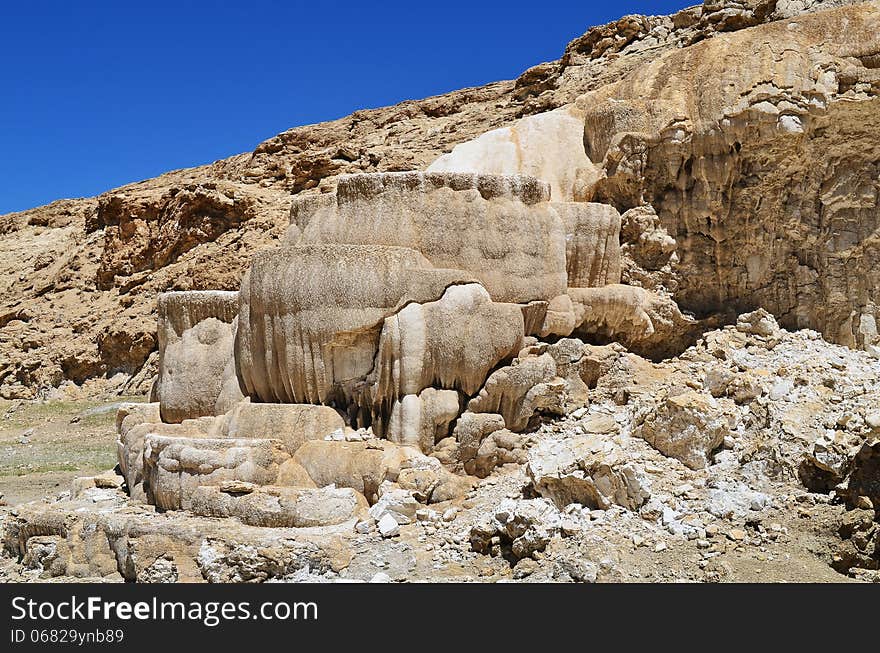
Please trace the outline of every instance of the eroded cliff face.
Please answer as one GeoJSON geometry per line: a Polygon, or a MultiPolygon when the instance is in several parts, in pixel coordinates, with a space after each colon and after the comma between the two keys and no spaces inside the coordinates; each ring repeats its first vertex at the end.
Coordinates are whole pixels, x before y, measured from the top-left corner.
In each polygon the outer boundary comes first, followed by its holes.
{"type": "MultiPolygon", "coordinates": [[[[652,88],[654,121],[640,121],[644,153],[607,159],[594,137],[585,150],[570,152],[581,174],[544,162],[539,170],[557,170],[556,191],[577,194],[552,200],[584,199],[598,178],[595,195],[621,209],[651,203],[676,246],[676,259],[657,270],[636,271],[624,256],[624,281],[672,292],[683,307],[701,313],[765,304],[789,325],[815,325],[836,341],[866,347],[874,337],[871,291],[875,286],[877,197],[876,2],[836,10],[847,1],[710,2],[664,17],[629,16],[591,30],[568,45],[561,59],[529,69],[518,79],[375,110],[361,111],[339,120],[289,130],[260,144],[253,152],[113,190],[97,198],[61,202],[0,218],[0,327],[0,397],[29,398],[55,392],[103,391],[144,392],[157,369],[156,296],[167,290],[237,289],[252,254],[284,238],[292,194],[319,196],[334,191],[340,174],[424,169],[441,155],[492,130],[509,128],[518,119],[559,109],[578,123],[603,102],[645,101],[644,89],[652,88]],[[682,142],[674,142],[661,119],[671,116],[691,123],[682,142]],[[733,63],[727,70],[734,88],[719,83],[718,68],[733,63]],[[641,158],[642,169],[630,174],[626,164],[641,158]],[[731,124],[709,128],[721,115],[731,124]],[[593,101],[574,101],[593,92],[593,101]]],[[[564,130],[557,142],[577,144],[564,130]]],[[[626,137],[614,151],[623,152],[632,139],[626,137]]]]}
{"type": "Polygon", "coordinates": [[[811,14],[716,38],[666,54],[615,83],[577,99],[585,114],[585,144],[589,158],[600,167],[600,179],[592,188],[592,199],[610,202],[621,211],[650,203],[668,232],[677,242],[678,262],[674,295],[681,307],[702,315],[764,307],[788,327],[819,329],[830,341],[871,350],[877,346],[878,251],[880,219],[880,12],[876,2],[811,14]]]}

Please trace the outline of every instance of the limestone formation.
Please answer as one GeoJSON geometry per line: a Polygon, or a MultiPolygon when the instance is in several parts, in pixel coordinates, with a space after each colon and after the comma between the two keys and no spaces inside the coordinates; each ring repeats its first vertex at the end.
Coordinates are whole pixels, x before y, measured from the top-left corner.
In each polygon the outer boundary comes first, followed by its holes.
{"type": "Polygon", "coordinates": [[[461,414],[456,424],[453,435],[458,444],[458,459],[468,473],[474,473],[475,465],[474,460],[477,455],[483,440],[494,432],[505,428],[505,420],[500,414],[473,412],[468,411],[461,414]]]}
{"type": "Polygon", "coordinates": [[[485,175],[465,173],[408,173],[344,176],[337,184],[336,207],[322,208],[308,223],[298,244],[337,243],[365,246],[400,246],[418,251],[436,267],[464,270],[480,281],[494,301],[520,303],[549,299],[565,292],[565,243],[561,221],[549,204],[550,190],[547,184],[532,177],[485,175]]]}
{"type": "Polygon", "coordinates": [[[490,375],[480,393],[468,403],[468,409],[475,413],[496,413],[502,416],[506,427],[514,431],[520,431],[527,427],[530,419],[538,413],[544,411],[558,414],[563,412],[565,389],[565,381],[557,376],[555,362],[549,353],[515,360],[513,364],[497,370],[490,375]]]}
{"type": "Polygon", "coordinates": [[[287,452],[293,455],[302,444],[310,440],[321,440],[335,431],[343,429],[345,425],[341,416],[330,407],[298,404],[279,404],[240,402],[229,412],[225,427],[225,435],[230,438],[246,439],[255,438],[281,439],[287,452]]]}
{"type": "Polygon", "coordinates": [[[759,29],[738,31],[664,54],[616,82],[577,99],[584,111],[586,155],[601,169],[590,198],[614,204],[620,211],[649,203],[678,247],[677,300],[684,308],[702,313],[722,311],[729,302],[741,309],[763,306],[790,328],[815,328],[836,342],[859,347],[873,346],[878,283],[875,238],[878,222],[876,175],[878,131],[876,53],[879,48],[877,3],[867,3],[765,24],[759,29]],[[793,190],[790,179],[801,179],[793,190]]]}
{"type": "Polygon", "coordinates": [[[614,284],[598,288],[570,288],[569,292],[574,312],[574,335],[583,335],[607,341],[618,341],[635,351],[656,357],[661,357],[684,349],[696,336],[700,327],[692,318],[682,315],[675,301],[666,295],[656,293],[634,286],[614,284]]]}
{"type": "Polygon", "coordinates": [[[484,174],[513,175],[517,174],[530,175],[548,182],[554,199],[561,202],[582,200],[597,176],[595,167],[585,154],[583,146],[583,118],[576,107],[570,105],[556,110],[521,119],[511,126],[490,131],[471,141],[457,145],[450,154],[442,155],[426,169],[430,172],[476,172],[484,174]]]}
{"type": "Polygon", "coordinates": [[[319,487],[334,485],[351,488],[366,496],[368,500],[372,500],[383,481],[396,479],[400,469],[400,463],[403,456],[398,447],[390,444],[384,446],[372,443],[319,441],[310,441],[301,446],[294,456],[294,460],[300,464],[319,487]]]}
{"type": "Polygon", "coordinates": [[[566,236],[566,260],[568,287],[599,287],[620,282],[621,272],[620,249],[621,216],[614,207],[606,204],[588,203],[553,203],[552,206],[559,215],[564,225],[566,236]]]}
{"type": "Polygon", "coordinates": [[[148,434],[144,442],[144,482],[148,501],[165,510],[187,509],[191,505],[196,487],[210,485],[218,485],[227,481],[242,481],[259,485],[271,485],[277,479],[280,465],[289,457],[281,441],[268,439],[190,438],[148,434]]]}
{"type": "Polygon", "coordinates": [[[133,496],[142,497],[144,476],[144,445],[146,437],[151,434],[164,435],[171,437],[198,437],[207,436],[212,429],[213,425],[212,421],[203,419],[193,420],[186,420],[180,424],[156,423],[150,422],[126,424],[126,419],[118,431],[117,442],[117,455],[120,469],[128,487],[133,496]]]}
{"type": "Polygon", "coordinates": [[[669,397],[657,407],[651,409],[635,433],[664,454],[677,459],[692,469],[698,469],[706,466],[713,452],[720,446],[731,429],[730,418],[724,411],[723,406],[711,396],[693,391],[689,391],[679,395],[669,397]]]}
{"type": "Polygon", "coordinates": [[[634,207],[628,210],[621,216],[620,236],[622,253],[630,259],[645,272],[649,273],[658,271],[672,262],[677,263],[678,259],[676,252],[677,242],[669,234],[663,226],[653,207],[648,205],[634,207]]]}
{"type": "Polygon", "coordinates": [[[238,298],[235,292],[208,291],[200,292],[165,293],[159,296],[159,373],[156,390],[164,422],[176,422],[215,414],[215,406],[223,388],[224,374],[228,361],[232,359],[235,330],[234,322],[238,311],[238,298]]]}
{"type": "Polygon", "coordinates": [[[108,497],[96,504],[91,497],[77,501],[65,501],[53,506],[28,505],[6,524],[3,548],[17,556],[26,556],[41,578],[64,577],[145,582],[261,582],[274,578],[281,578],[307,568],[317,572],[343,569],[351,560],[351,552],[331,526],[326,533],[315,533],[313,529],[251,527],[232,519],[207,519],[179,511],[156,515],[128,505],[117,495],[108,497]]]}
{"type": "Polygon", "coordinates": [[[789,216],[796,226],[804,215],[857,213],[866,239],[852,270],[870,270],[870,185],[874,132],[876,3],[833,0],[750,2],[732,0],[691,7],[670,16],[629,16],[590,29],[567,45],[560,59],[532,67],[517,78],[390,107],[359,111],[338,120],[292,129],[264,141],[251,152],[112,190],[97,198],[66,200],[0,218],[0,236],[10,255],[0,270],[6,283],[0,306],[0,397],[29,399],[69,381],[93,386],[122,371],[128,378],[145,368],[156,346],[155,294],[169,290],[236,289],[253,252],[273,244],[287,226],[291,192],[298,201],[326,202],[343,174],[423,169],[459,145],[455,170],[532,175],[549,183],[555,201],[583,200],[564,190],[577,181],[572,171],[597,168],[599,177],[610,174],[599,151],[591,161],[583,147],[584,117],[608,102],[622,105],[621,116],[643,97],[656,119],[647,142],[646,197],[678,247],[685,293],[675,298],[685,309],[702,315],[702,308],[748,310],[763,304],[791,328],[800,324],[831,324],[826,337],[863,347],[878,347],[871,274],[861,283],[837,283],[859,276],[839,262],[854,260],[845,250],[819,256],[830,261],[815,268],[808,254],[829,251],[813,244],[811,223],[793,230],[774,216],[789,216]],[[662,144],[666,116],[678,117],[677,110],[697,127],[692,161],[689,142],[662,144]],[[819,193],[824,166],[830,179],[844,179],[851,168],[861,181],[859,207],[847,209],[847,184],[833,182],[819,193]],[[699,161],[728,161],[735,178],[700,173],[699,161]],[[783,206],[788,182],[805,170],[808,188],[783,206]],[[760,223],[774,223],[767,236],[746,221],[760,198],[760,223]],[[717,225],[705,226],[710,215],[737,235],[719,241],[717,225]],[[796,237],[777,255],[767,255],[770,241],[786,243],[788,234],[796,237]],[[780,126],[771,144],[757,125],[780,126]],[[834,316],[821,318],[822,297],[830,298],[834,316]],[[711,145],[716,118],[724,136],[711,145]],[[711,117],[694,122],[692,106],[711,117]],[[484,160],[518,167],[478,167],[484,160]],[[721,205],[704,208],[708,196],[718,197],[721,205]],[[728,92],[712,94],[729,76],[728,92]],[[839,305],[836,291],[845,287],[846,301],[839,305]],[[780,108],[776,115],[760,111],[771,104],[780,108]],[[808,293],[807,284],[817,283],[825,289],[808,293]],[[481,134],[497,133],[482,146],[481,134]],[[771,148],[773,161],[760,160],[771,148]],[[517,144],[522,152],[507,157],[517,144]],[[743,105],[758,109],[742,114],[743,105]]]}
{"type": "Polygon", "coordinates": [[[558,533],[561,520],[558,514],[542,499],[530,500],[505,500],[485,519],[471,528],[470,535],[471,547],[477,552],[511,556],[516,560],[533,556],[546,548],[552,537],[558,533]]]}
{"type": "Polygon", "coordinates": [[[22,238],[0,265],[0,278],[14,278],[0,307],[0,396],[61,398],[99,387],[124,395],[156,379],[147,404],[122,404],[116,416],[118,469],[76,479],[56,500],[0,515],[5,549],[31,575],[149,582],[313,580],[315,573],[334,575],[375,544],[393,558],[429,541],[433,570],[488,554],[515,579],[593,579],[619,572],[617,552],[694,546],[707,580],[719,580],[725,548],[787,542],[765,517],[770,510],[848,510],[834,528],[843,542],[830,563],[844,573],[878,569],[878,372],[880,103],[880,14],[875,3],[729,0],[686,9],[670,17],[629,16],[591,30],[570,44],[560,60],[531,68],[520,79],[284,132],[250,154],[106,194],[88,204],[65,203],[0,219],[0,237],[22,238]],[[38,310],[45,294],[67,315],[38,310]],[[616,528],[626,537],[608,548],[602,539],[616,528]]]}
{"type": "Polygon", "coordinates": [[[557,441],[548,441],[530,451],[526,470],[538,494],[551,500],[561,509],[574,502],[591,508],[608,509],[613,503],[635,511],[650,498],[649,484],[643,471],[627,460],[623,452],[616,451],[610,442],[594,435],[584,435],[557,441]]]}
{"type": "Polygon", "coordinates": [[[236,340],[236,359],[242,382],[248,396],[260,401],[288,403],[327,403],[336,397],[351,397],[372,369],[383,321],[410,302],[422,303],[439,299],[449,285],[469,280],[468,276],[458,271],[436,269],[418,252],[406,248],[327,245],[269,249],[257,254],[242,284],[238,333],[236,340]]]}
{"type": "Polygon", "coordinates": [[[469,396],[476,393],[490,371],[502,361],[513,357],[519,351],[524,334],[523,313],[516,305],[493,302],[485,289],[477,284],[449,286],[437,301],[422,304],[411,303],[384,321],[378,355],[379,368],[375,372],[380,380],[379,396],[399,397],[416,394],[429,387],[460,390],[469,396]]]}

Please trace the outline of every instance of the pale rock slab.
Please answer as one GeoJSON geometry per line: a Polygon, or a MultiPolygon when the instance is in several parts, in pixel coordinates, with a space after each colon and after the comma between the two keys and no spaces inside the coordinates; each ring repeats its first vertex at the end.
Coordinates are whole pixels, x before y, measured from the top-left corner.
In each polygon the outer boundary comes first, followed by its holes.
{"type": "Polygon", "coordinates": [[[164,510],[188,509],[191,505],[193,493],[200,486],[218,485],[227,481],[243,481],[260,485],[272,485],[278,476],[279,467],[289,456],[280,440],[260,439],[198,438],[176,437],[148,434],[144,441],[144,481],[147,498],[149,502],[164,510]]]}
{"type": "Polygon", "coordinates": [[[586,156],[583,145],[583,114],[574,106],[570,105],[556,110],[523,118],[512,125],[488,132],[471,141],[456,145],[451,152],[440,157],[426,169],[430,172],[468,172],[506,175],[523,174],[547,181],[550,185],[552,196],[557,201],[581,201],[598,174],[594,165],[586,156]]]}
{"type": "Polygon", "coordinates": [[[650,498],[650,485],[643,471],[635,464],[628,461],[624,453],[612,445],[610,441],[594,435],[586,435],[557,440],[543,441],[529,451],[526,472],[529,476],[537,493],[551,500],[560,508],[576,503],[595,509],[607,509],[614,503],[630,510],[636,510],[650,498]]]}
{"type": "Polygon", "coordinates": [[[293,488],[274,486],[250,487],[234,486],[228,487],[220,486],[200,486],[193,491],[189,509],[193,514],[209,517],[235,518],[247,525],[278,528],[283,527],[307,527],[330,526],[356,519],[367,510],[368,504],[363,496],[351,488],[293,488]]]}
{"type": "Polygon", "coordinates": [[[223,389],[228,364],[232,359],[238,309],[238,293],[222,291],[186,291],[163,293],[158,298],[159,328],[159,373],[156,390],[163,421],[176,423],[187,419],[215,415],[217,403],[223,389]]]}
{"type": "Polygon", "coordinates": [[[666,398],[656,406],[648,407],[642,421],[634,430],[634,435],[642,438],[663,454],[677,459],[692,469],[701,469],[706,467],[712,454],[731,432],[730,418],[721,400],[717,400],[709,394],[693,391],[666,398]]]}
{"type": "Polygon", "coordinates": [[[228,415],[225,433],[227,437],[242,439],[254,438],[261,439],[277,439],[282,441],[288,453],[292,455],[304,443],[311,440],[322,440],[329,434],[345,426],[343,419],[332,407],[307,404],[278,404],[242,402],[236,405],[228,415]]]}

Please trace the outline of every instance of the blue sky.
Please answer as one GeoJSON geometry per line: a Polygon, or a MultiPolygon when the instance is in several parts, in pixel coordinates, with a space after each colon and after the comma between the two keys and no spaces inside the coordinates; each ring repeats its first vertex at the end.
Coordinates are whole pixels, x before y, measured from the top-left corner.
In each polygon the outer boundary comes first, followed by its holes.
{"type": "Polygon", "coordinates": [[[253,149],[260,141],[291,127],[340,117],[360,108],[377,107],[516,76],[531,65],[558,58],[567,42],[592,27],[628,13],[667,14],[697,1],[623,1],[618,3],[445,0],[438,2],[401,1],[318,2],[252,0],[233,2],[126,2],[43,2],[3,2],[0,20],[0,214],[28,208],[66,197],[88,196],[173,169],[198,165],[253,149]]]}

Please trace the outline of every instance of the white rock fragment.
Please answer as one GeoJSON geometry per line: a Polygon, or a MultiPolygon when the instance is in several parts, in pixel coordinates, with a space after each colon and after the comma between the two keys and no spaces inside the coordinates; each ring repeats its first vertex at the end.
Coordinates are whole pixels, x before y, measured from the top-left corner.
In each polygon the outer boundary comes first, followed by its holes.
{"type": "Polygon", "coordinates": [[[398,535],[400,531],[400,526],[393,516],[390,514],[384,514],[379,520],[377,524],[378,529],[383,538],[388,538],[393,537],[398,535]]]}

